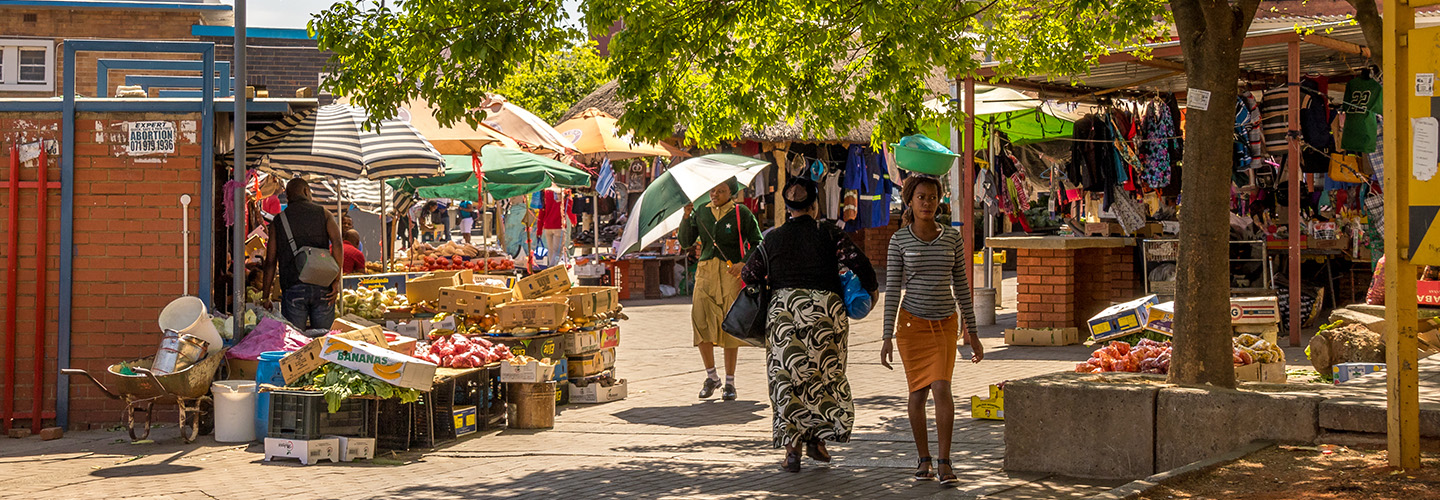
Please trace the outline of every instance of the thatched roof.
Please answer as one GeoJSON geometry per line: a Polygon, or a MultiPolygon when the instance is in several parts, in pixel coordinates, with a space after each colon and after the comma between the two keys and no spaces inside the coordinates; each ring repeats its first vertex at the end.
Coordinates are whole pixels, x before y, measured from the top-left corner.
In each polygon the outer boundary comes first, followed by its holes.
{"type": "MultiPolygon", "coordinates": [[[[803,142],[812,143],[817,142],[870,144],[874,122],[866,120],[858,123],[849,131],[843,134],[832,132],[817,136],[805,133],[801,123],[791,124],[780,122],[757,130],[749,126],[742,127],[741,139],[762,142],[803,142]]],[[[612,81],[605,84],[573,105],[561,119],[562,122],[580,114],[589,108],[596,108],[615,117],[621,117],[626,111],[626,102],[620,100],[617,95],[618,84],[612,81]]],[[[933,91],[943,94],[949,93],[949,81],[943,74],[937,72],[927,79],[927,86],[933,91]]],[[[683,127],[677,126],[676,135],[683,135],[683,127]]]]}

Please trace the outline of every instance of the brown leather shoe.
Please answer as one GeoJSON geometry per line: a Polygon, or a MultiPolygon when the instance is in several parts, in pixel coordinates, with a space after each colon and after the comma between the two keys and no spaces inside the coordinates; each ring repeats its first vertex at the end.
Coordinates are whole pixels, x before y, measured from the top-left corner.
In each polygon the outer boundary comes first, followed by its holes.
{"type": "Polygon", "coordinates": [[[781,469],[787,472],[796,473],[800,472],[801,466],[800,454],[799,450],[792,447],[787,446],[787,451],[784,462],[782,464],[781,469]]]}
{"type": "Polygon", "coordinates": [[[817,438],[806,443],[805,451],[807,456],[814,460],[827,463],[831,462],[831,457],[825,448],[823,441],[817,438]]]}

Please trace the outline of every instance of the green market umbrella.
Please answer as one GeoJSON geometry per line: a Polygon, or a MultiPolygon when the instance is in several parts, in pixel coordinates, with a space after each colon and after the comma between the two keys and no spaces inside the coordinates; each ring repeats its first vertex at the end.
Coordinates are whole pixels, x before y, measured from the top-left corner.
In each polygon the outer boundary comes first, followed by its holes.
{"type": "Polygon", "coordinates": [[[617,246],[617,253],[622,255],[640,250],[678,228],[683,218],[683,208],[706,194],[717,185],[734,179],[742,184],[747,184],[770,163],[766,161],[732,154],[711,154],[685,160],[676,164],[652,182],[636,201],[631,211],[621,239],[617,246]]]}
{"type": "MultiPolygon", "coordinates": [[[[497,199],[532,194],[553,185],[566,186],[587,186],[590,182],[590,174],[555,160],[509,148],[487,145],[481,149],[482,173],[485,179],[485,190],[497,199]]],[[[478,201],[478,184],[472,168],[460,181],[439,185],[417,187],[417,195],[422,198],[445,198],[478,201]]],[[[447,156],[447,164],[453,165],[450,160],[447,156]]],[[[472,158],[459,156],[467,161],[472,158]]],[[[423,182],[429,179],[416,179],[423,182]]],[[[450,171],[447,167],[447,178],[450,171]]]]}

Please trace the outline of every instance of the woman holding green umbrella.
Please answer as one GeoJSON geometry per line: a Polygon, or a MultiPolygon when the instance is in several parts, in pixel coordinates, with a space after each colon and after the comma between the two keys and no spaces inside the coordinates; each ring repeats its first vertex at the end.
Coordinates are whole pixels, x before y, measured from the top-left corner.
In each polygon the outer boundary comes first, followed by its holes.
{"type": "Polygon", "coordinates": [[[714,347],[719,344],[724,350],[726,376],[721,397],[727,401],[737,399],[734,377],[738,356],[738,348],[745,344],[722,331],[721,327],[725,316],[743,286],[739,276],[749,252],[761,241],[760,227],[752,212],[735,199],[736,182],[732,180],[711,188],[709,202],[693,210],[688,207],[678,230],[681,247],[690,248],[699,242],[701,252],[697,266],[692,311],[693,340],[700,352],[707,374],[699,395],[700,399],[709,399],[722,384],[715,368],[714,347]]]}

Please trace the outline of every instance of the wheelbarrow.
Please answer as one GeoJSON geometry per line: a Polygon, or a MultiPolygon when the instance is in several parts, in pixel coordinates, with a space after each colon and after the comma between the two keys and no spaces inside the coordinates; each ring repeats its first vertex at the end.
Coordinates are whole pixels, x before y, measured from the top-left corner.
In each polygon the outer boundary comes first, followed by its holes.
{"type": "Polygon", "coordinates": [[[108,398],[125,401],[124,423],[133,441],[148,438],[155,404],[178,404],[178,420],[182,439],[187,443],[194,441],[199,435],[209,433],[213,428],[213,402],[208,394],[213,380],[224,358],[225,348],[211,353],[199,362],[174,373],[158,375],[148,369],[153,364],[153,356],[125,363],[118,363],[108,367],[110,385],[108,387],[94,376],[82,369],[62,369],[61,374],[73,376],[79,375],[91,380],[108,398]],[[122,375],[122,365],[128,365],[135,375],[122,375]]]}

